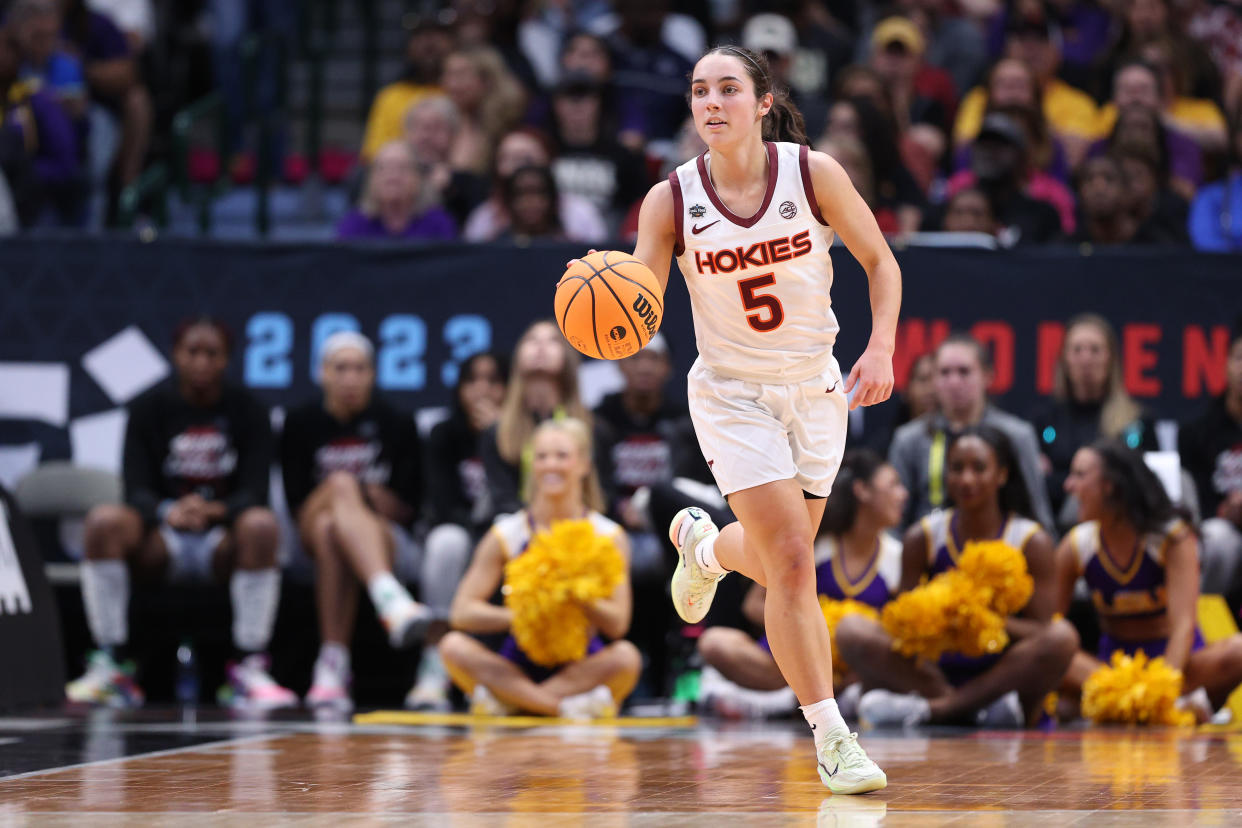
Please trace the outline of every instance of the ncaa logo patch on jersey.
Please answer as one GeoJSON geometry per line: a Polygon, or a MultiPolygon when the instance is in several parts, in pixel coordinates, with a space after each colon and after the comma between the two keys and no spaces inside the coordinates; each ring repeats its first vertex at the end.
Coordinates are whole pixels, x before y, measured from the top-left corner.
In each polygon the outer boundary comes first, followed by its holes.
{"type": "Polygon", "coordinates": [[[791,201],[788,200],[781,203],[779,207],[779,212],[782,217],[786,219],[793,219],[797,214],[797,206],[791,201]]]}
{"type": "Polygon", "coordinates": [[[693,218],[702,218],[706,213],[706,208],[699,204],[695,204],[689,208],[689,215],[693,218]]]}

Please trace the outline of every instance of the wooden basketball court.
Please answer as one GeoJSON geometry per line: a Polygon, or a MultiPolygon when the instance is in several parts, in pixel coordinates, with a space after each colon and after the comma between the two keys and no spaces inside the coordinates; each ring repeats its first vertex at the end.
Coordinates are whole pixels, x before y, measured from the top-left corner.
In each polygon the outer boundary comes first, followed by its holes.
{"type": "Polygon", "coordinates": [[[862,797],[831,797],[818,781],[811,745],[800,722],[736,725],[706,720],[624,721],[617,725],[538,725],[523,721],[463,726],[453,717],[444,724],[407,725],[300,721],[211,721],[191,712],[149,711],[130,716],[102,712],[82,718],[0,719],[0,825],[339,825],[350,824],[503,825],[991,825],[1242,825],[1242,733],[1115,730],[1066,730],[1042,733],[956,731],[864,734],[866,748],[890,775],[887,791],[862,797]]]}

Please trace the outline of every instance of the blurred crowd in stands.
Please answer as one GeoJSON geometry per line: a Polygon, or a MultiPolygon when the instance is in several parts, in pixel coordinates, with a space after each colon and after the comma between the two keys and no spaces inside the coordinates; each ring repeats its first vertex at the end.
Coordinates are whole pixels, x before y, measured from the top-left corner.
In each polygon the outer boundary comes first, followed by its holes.
{"type": "MultiPolygon", "coordinates": [[[[764,53],[804,114],[813,145],[840,160],[887,234],[969,233],[998,246],[1060,242],[1099,244],[1166,243],[1223,251],[1242,247],[1242,124],[1242,4],[1234,0],[897,0],[891,3],[806,0],[671,3],[667,0],[461,0],[410,3],[404,71],[384,84],[370,104],[351,182],[357,208],[339,220],[338,237],[488,240],[558,238],[591,243],[633,237],[640,197],[672,167],[704,149],[687,117],[687,74],[710,44],[733,41],[764,53]]],[[[247,94],[264,101],[283,53],[295,53],[303,5],[289,0],[208,0],[157,9],[151,0],[9,0],[0,29],[0,225],[94,227],[107,225],[119,194],[166,145],[170,114],[215,85],[231,114],[225,167],[235,180],[246,180],[255,163],[239,128],[247,94]],[[211,73],[167,72],[169,39],[201,49],[211,73]],[[243,36],[270,33],[249,90],[238,52],[243,36]]]]}

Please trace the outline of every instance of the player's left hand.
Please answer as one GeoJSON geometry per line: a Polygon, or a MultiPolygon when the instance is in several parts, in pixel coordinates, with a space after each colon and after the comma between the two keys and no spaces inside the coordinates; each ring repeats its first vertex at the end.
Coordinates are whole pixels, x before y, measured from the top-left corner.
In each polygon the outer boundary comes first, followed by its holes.
{"type": "Polygon", "coordinates": [[[851,410],[861,406],[870,406],[886,401],[892,393],[894,382],[891,352],[873,345],[869,345],[854,366],[845,383],[844,389],[847,394],[854,392],[850,405],[851,410]]]}

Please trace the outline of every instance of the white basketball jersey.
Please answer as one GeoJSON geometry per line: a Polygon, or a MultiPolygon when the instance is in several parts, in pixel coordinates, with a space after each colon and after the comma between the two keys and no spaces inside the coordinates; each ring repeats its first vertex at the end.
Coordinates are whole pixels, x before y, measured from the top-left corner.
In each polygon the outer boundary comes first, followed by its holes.
{"type": "Polygon", "coordinates": [[[811,183],[806,145],[766,142],[770,167],[768,185],[761,207],[749,219],[735,215],[722,202],[709,179],[710,151],[680,166],[669,176],[673,195],[677,241],[674,255],[689,287],[699,358],[716,373],[743,380],[770,383],[797,383],[823,374],[829,363],[839,325],[831,307],[832,268],[829,253],[834,231],[824,223],[811,183]]]}

